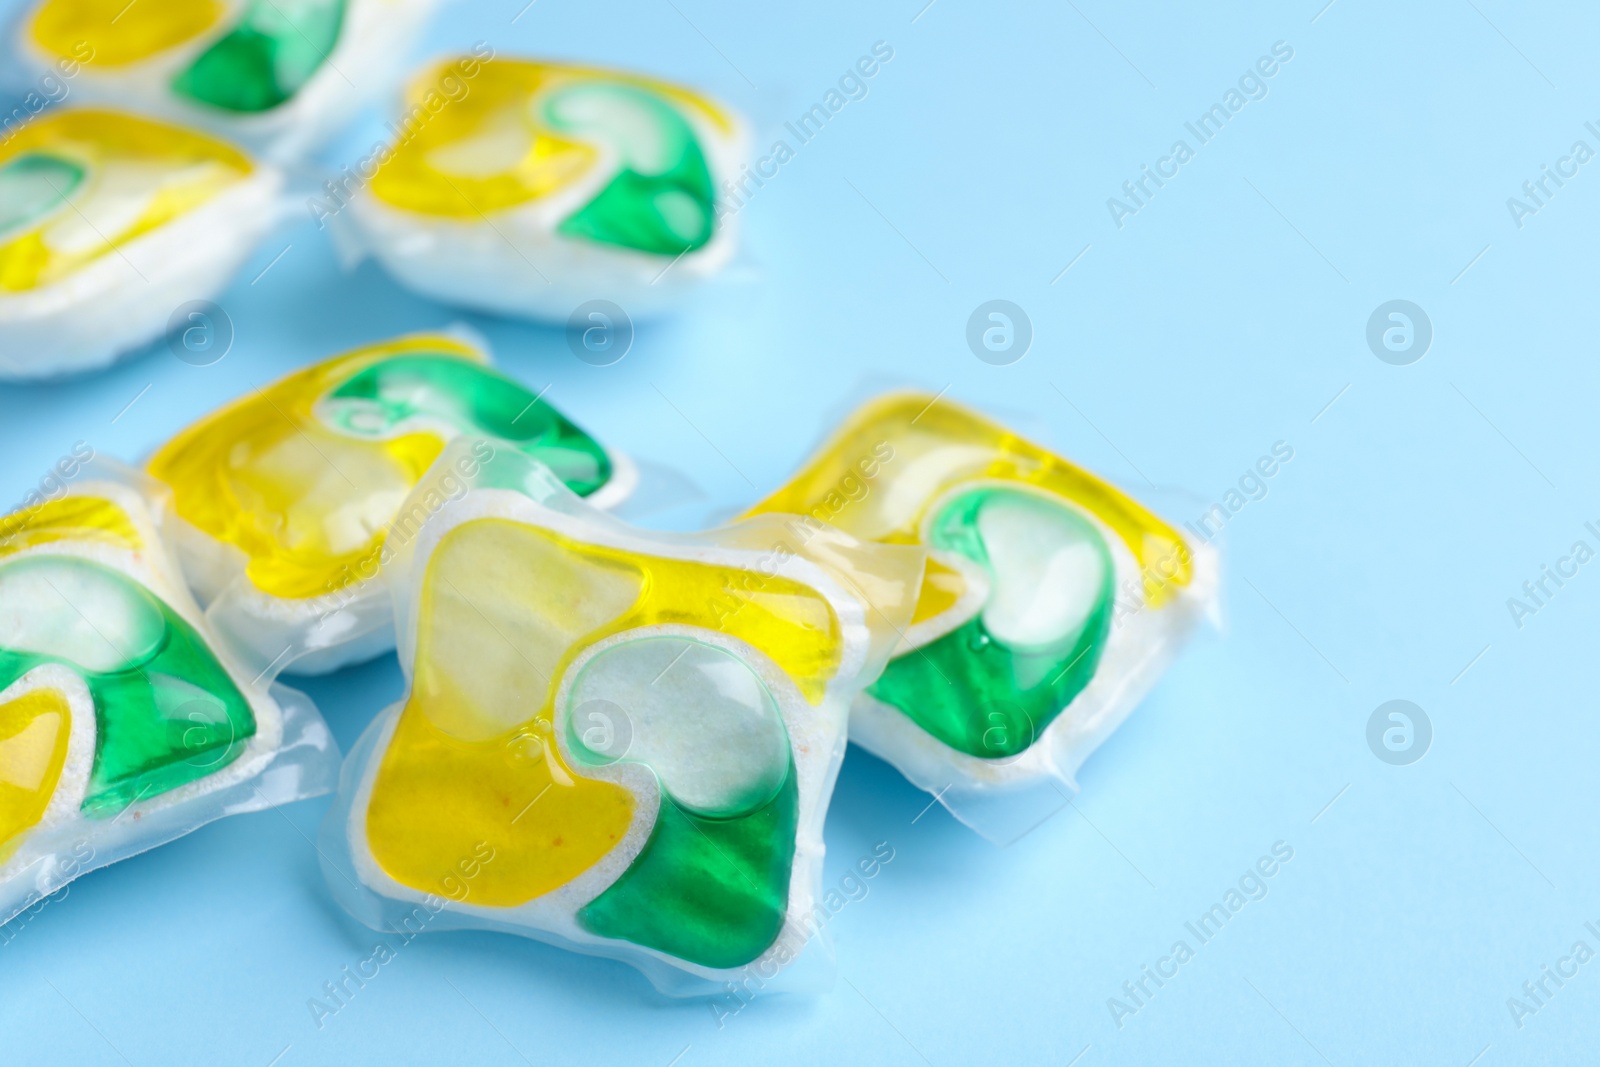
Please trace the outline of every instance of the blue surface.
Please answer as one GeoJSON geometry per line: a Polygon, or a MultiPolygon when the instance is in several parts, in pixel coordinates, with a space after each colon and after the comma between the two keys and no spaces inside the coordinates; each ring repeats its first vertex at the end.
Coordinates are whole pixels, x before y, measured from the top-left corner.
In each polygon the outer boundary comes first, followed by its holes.
{"type": "MultiPolygon", "coordinates": [[[[311,842],[327,800],[218,822],[174,844],[83,878],[0,948],[0,1026],[6,1063],[880,1063],[1593,1063],[1600,963],[1592,960],[1517,1025],[1508,1004],[1600,926],[1595,627],[1600,563],[1589,563],[1519,628],[1506,604],[1600,520],[1593,423],[1598,160],[1517,227],[1505,202],[1599,123],[1593,8],[1488,0],[1209,5],[935,3],[750,5],[703,0],[541,1],[497,0],[448,8],[429,51],[472,43],[647,69],[712,90],[753,114],[764,146],[881,38],[895,57],[741,212],[749,249],[733,274],[674,319],[643,327],[627,359],[603,369],[573,359],[559,332],[472,317],[506,366],[611,443],[694,475],[713,510],[733,508],[786,477],[863,375],[890,375],[1028,419],[1052,447],[1136,490],[1149,481],[1217,501],[1279,440],[1295,455],[1226,526],[1226,631],[1196,644],[1083,772],[1080,800],[1013,848],[997,850],[955,823],[885,765],[852,750],[829,813],[827,883],[884,840],[897,856],[832,923],[842,981],[815,1001],[762,998],[721,1025],[704,1003],[663,1002],[628,968],[489,934],[420,937],[318,1030],[306,1002],[371,951],[374,938],[330,904],[311,842]],[[980,363],[963,340],[971,309],[998,296],[1025,307],[1036,333],[1030,353],[1010,367],[980,363]],[[1409,367],[1380,362],[1364,340],[1369,314],[1396,297],[1424,307],[1435,329],[1430,352],[1409,367]],[[1365,740],[1373,709],[1396,697],[1418,703],[1434,726],[1431,750],[1409,767],[1380,762],[1365,740]],[[1184,130],[1280,39],[1294,55],[1208,145],[1184,130]],[[1185,930],[1280,840],[1294,855],[1208,944],[1185,930]],[[1105,202],[1182,137],[1196,155],[1119,230],[1105,202]],[[1118,1026],[1107,1002],[1183,938],[1195,955],[1118,1026]]],[[[161,350],[86,381],[0,392],[0,491],[18,499],[75,440],[132,459],[217,403],[343,347],[464,317],[401,291],[369,263],[346,275],[317,231],[303,222],[274,233],[221,301],[238,327],[235,350],[217,366],[195,369],[161,350]]],[[[307,686],[345,746],[401,688],[393,657],[307,686]]],[[[372,132],[352,131],[326,158],[350,163],[371,148],[372,132]]]]}

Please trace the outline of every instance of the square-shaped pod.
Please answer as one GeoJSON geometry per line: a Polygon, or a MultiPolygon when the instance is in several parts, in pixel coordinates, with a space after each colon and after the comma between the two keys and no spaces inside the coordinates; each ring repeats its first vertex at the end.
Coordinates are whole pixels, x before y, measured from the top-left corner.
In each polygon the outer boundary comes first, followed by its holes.
{"type": "Polygon", "coordinates": [[[447,499],[460,495],[484,461],[500,449],[525,453],[556,472],[568,487],[603,507],[625,499],[637,475],[625,456],[609,451],[531,389],[493,368],[484,345],[468,337],[440,333],[397,337],[314,363],[211,413],[174,436],[149,459],[146,470],[172,492],[184,572],[215,627],[266,659],[303,674],[323,673],[382,654],[394,645],[390,603],[381,563],[447,499]],[[456,456],[435,484],[442,497],[406,499],[450,441],[465,433],[478,439],[478,452],[456,456]]]}
{"type": "Polygon", "coordinates": [[[185,587],[163,537],[159,494],[136,474],[100,461],[68,491],[0,520],[0,922],[4,922],[85,872],[165,843],[223,815],[252,811],[329,791],[336,781],[339,753],[317,710],[304,695],[271,683],[273,671],[234,650],[209,629],[185,587]]]}
{"type": "Polygon", "coordinates": [[[329,186],[327,197],[310,202],[319,220],[349,208],[360,242],[404,286],[450,304],[565,324],[581,305],[600,300],[603,321],[580,315],[582,328],[656,314],[676,305],[691,287],[720,269],[733,254],[735,241],[722,190],[744,157],[744,122],[729,108],[690,89],[629,73],[498,55],[491,61],[465,56],[432,64],[413,77],[395,128],[396,140],[376,158],[370,179],[329,186]]]}
{"type": "Polygon", "coordinates": [[[850,415],[791,480],[747,514],[791,513],[803,524],[830,524],[865,541],[923,546],[930,554],[915,611],[882,675],[857,700],[851,718],[850,739],[892,764],[980,833],[1002,843],[1018,838],[1076,794],[1075,770],[1140,701],[1216,597],[1217,565],[1213,548],[1191,542],[1138,501],[1050,452],[942,397],[899,392],[871,401],[850,415]]]}
{"type": "Polygon", "coordinates": [[[200,131],[114,110],[65,108],[33,119],[0,144],[0,378],[46,378],[94,370],[176,328],[199,329],[183,358],[210,362],[226,353],[217,333],[227,329],[206,301],[220,293],[277,216],[282,175],[232,145],[200,131]]]}
{"type": "Polygon", "coordinates": [[[135,108],[144,113],[205,128],[249,147],[276,162],[289,162],[317,145],[396,79],[406,55],[438,5],[438,0],[51,0],[37,0],[13,23],[11,44],[21,72],[46,99],[71,97],[135,108]]]}
{"type": "MultiPolygon", "coordinates": [[[[379,929],[491,928],[630,962],[666,993],[701,996],[758,975],[764,988],[784,988],[799,958],[818,966],[829,954],[818,946],[823,820],[842,755],[849,702],[877,672],[909,616],[924,557],[915,548],[865,544],[831,529],[798,539],[770,516],[698,535],[640,531],[590,507],[525,456],[502,450],[482,465],[468,493],[443,505],[388,564],[408,693],[371,726],[350,756],[322,837],[331,887],[355,916],[379,929]]],[[[462,438],[446,448],[441,465],[472,452],[474,442],[462,438]]]]}

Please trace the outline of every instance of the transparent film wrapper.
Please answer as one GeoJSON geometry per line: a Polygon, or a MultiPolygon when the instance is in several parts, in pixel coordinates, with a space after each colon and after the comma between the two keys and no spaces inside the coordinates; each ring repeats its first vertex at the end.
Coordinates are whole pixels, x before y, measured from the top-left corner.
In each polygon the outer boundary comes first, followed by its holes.
{"type": "Polygon", "coordinates": [[[98,0],[38,0],[25,4],[7,31],[18,68],[10,78],[42,99],[126,106],[145,114],[206,129],[244,145],[274,163],[291,163],[320,145],[399,80],[407,56],[440,4],[439,0],[298,0],[293,4],[268,0],[224,0],[214,5],[181,0],[131,4],[122,12],[98,0]],[[258,54],[264,41],[273,54],[265,63],[258,54]]]}
{"type": "Polygon", "coordinates": [[[177,543],[188,580],[214,629],[279,669],[314,676],[370,659],[395,647],[387,578],[382,566],[386,536],[412,537],[422,522],[421,512],[399,507],[430,461],[419,439],[438,447],[462,433],[520,436],[502,447],[528,449],[571,477],[597,506],[610,507],[627,499],[639,477],[629,457],[605,448],[528,388],[494,369],[484,340],[458,325],[442,332],[400,336],[335,356],[300,370],[201,419],[160,448],[146,466],[174,493],[177,543]]]}
{"type": "Polygon", "coordinates": [[[742,116],[696,91],[630,73],[519,58],[482,46],[469,54],[433,61],[414,74],[389,129],[391,141],[333,176],[307,205],[320,226],[329,227],[347,264],[369,255],[405,287],[450,305],[565,325],[576,316],[592,362],[607,362],[619,324],[675,311],[689,294],[734,261],[739,241],[726,190],[743,173],[749,136],[742,116]]]}
{"type": "Polygon", "coordinates": [[[161,487],[131,469],[97,457],[82,462],[78,453],[61,461],[69,487],[0,521],[0,661],[6,665],[0,697],[0,776],[9,794],[0,852],[0,923],[34,907],[80,875],[163,844],[222,816],[255,811],[330,792],[335,787],[340,755],[329,730],[307,696],[273,682],[274,669],[213,633],[187,591],[162,531],[169,504],[161,487]]]}
{"type": "Polygon", "coordinates": [[[216,341],[215,307],[211,304],[285,210],[280,171],[207,134],[121,111],[66,107],[44,111],[0,140],[0,202],[19,212],[19,229],[6,240],[38,239],[41,251],[19,286],[0,293],[0,380],[52,378],[100,369],[173,331],[200,331],[182,340],[199,361],[216,341]]]}
{"type": "Polygon", "coordinates": [[[820,990],[832,983],[832,959],[820,903],[824,816],[844,750],[849,702],[882,665],[909,616],[924,556],[917,548],[863,544],[831,527],[770,515],[702,534],[642,532],[588,505],[528,457],[482,438],[450,443],[433,471],[474,470],[457,481],[431,474],[411,496],[429,514],[417,535],[398,543],[387,565],[408,695],[374,722],[347,761],[320,843],[331,889],[353,916],[374,928],[407,936],[420,930],[492,929],[630,963],[667,995],[713,996],[734,988],[776,991],[820,990]]]}
{"type": "Polygon", "coordinates": [[[874,398],[847,415],[792,480],[746,514],[793,513],[833,524],[864,541],[921,544],[930,554],[916,610],[883,674],[854,701],[849,739],[890,763],[977,832],[1001,845],[1017,839],[1069,802],[1078,790],[1075,772],[1153,686],[1201,618],[1215,615],[1219,556],[1212,545],[1163,521],[1133,497],[941,395],[897,391],[874,398]]]}

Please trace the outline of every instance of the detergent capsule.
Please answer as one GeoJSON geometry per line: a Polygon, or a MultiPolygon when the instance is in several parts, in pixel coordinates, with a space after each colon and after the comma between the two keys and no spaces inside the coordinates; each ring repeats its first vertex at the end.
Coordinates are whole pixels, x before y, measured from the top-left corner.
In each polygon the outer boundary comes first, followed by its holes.
{"type": "MultiPolygon", "coordinates": [[[[783,517],[765,516],[702,534],[660,534],[634,529],[590,506],[525,455],[501,451],[481,466],[466,494],[445,503],[389,564],[407,694],[373,724],[349,759],[344,791],[323,828],[330,887],[356,916],[380,929],[410,919],[428,930],[475,927],[509,932],[632,963],[669,994],[706,994],[759,974],[764,989],[800,957],[824,959],[821,885],[822,823],[844,747],[848,701],[877,673],[910,615],[924,556],[914,547],[864,544],[835,530],[791,532],[783,517]]],[[[475,454],[473,441],[462,437],[445,448],[438,470],[475,454]]],[[[434,474],[412,496],[427,496],[434,474]]]]}

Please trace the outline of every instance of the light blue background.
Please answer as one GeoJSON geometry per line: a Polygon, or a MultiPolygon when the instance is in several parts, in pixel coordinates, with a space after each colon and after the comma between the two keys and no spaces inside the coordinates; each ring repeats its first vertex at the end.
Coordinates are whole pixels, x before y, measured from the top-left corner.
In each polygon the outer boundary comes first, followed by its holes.
{"type": "MultiPolygon", "coordinates": [[[[1519,630],[1505,603],[1598,520],[1594,265],[1600,162],[1592,162],[1519,230],[1505,202],[1600,120],[1596,14],[1583,5],[1474,0],[1333,3],[993,5],[959,0],[751,5],[710,0],[537,0],[482,0],[445,9],[428,52],[471,44],[640,68],[710,89],[752,114],[763,147],[881,38],[894,59],[741,213],[747,248],[731,273],[675,318],[641,327],[632,353],[609,369],[574,360],[558,331],[465,316],[491,338],[501,363],[610,443],[693,475],[708,513],[726,512],[785,479],[863,377],[890,376],[1019,417],[1060,452],[1138,491],[1150,482],[1216,501],[1278,440],[1295,456],[1226,527],[1225,629],[1196,643],[1083,772],[1077,805],[1003,851],[951,821],[884,764],[852,750],[828,815],[828,884],[883,840],[897,857],[833,923],[841,983],[813,1001],[762,998],[720,1028],[706,1004],[661,1001],[631,969],[500,936],[449,933],[417,939],[319,1031],[306,1004],[375,940],[331,905],[311,842],[328,800],[218,822],[170,846],[83,878],[0,948],[0,1020],[5,1062],[94,1064],[513,1063],[1039,1063],[1494,1064],[1595,1061],[1600,961],[1591,962],[1519,1029],[1505,1003],[1600,921],[1595,642],[1600,563],[1591,563],[1519,630]],[[1105,204],[1280,39],[1295,57],[1138,215],[1115,227],[1105,204]],[[1120,1030],[1106,1005],[1280,839],[1294,860],[1120,1030]],[[962,337],[972,308],[998,296],[1025,307],[1037,333],[1027,358],[1004,368],[978,362],[962,337]],[[1380,363],[1363,340],[1368,314],[1393,297],[1420,303],[1436,329],[1427,357],[1406,368],[1380,363]],[[1364,740],[1368,715],[1392,697],[1418,702],[1436,732],[1426,758],[1406,768],[1380,763],[1364,740]]],[[[216,404],[347,346],[464,317],[399,290],[370,263],[343,273],[324,237],[302,220],[272,235],[223,298],[238,340],[221,364],[194,369],[160,349],[87,381],[0,391],[0,496],[19,499],[76,440],[134,459],[216,404]]],[[[402,687],[393,657],[306,686],[345,746],[402,687]]],[[[325,154],[342,165],[368,153],[377,115],[325,154]]]]}

